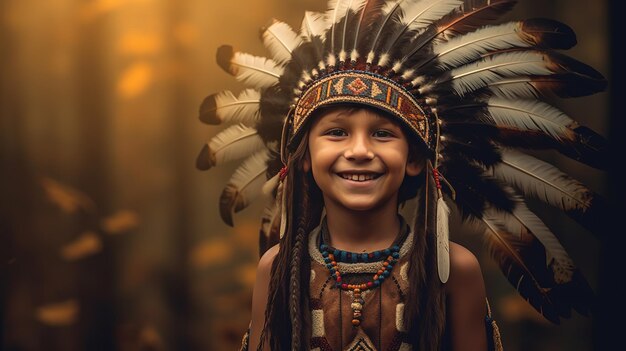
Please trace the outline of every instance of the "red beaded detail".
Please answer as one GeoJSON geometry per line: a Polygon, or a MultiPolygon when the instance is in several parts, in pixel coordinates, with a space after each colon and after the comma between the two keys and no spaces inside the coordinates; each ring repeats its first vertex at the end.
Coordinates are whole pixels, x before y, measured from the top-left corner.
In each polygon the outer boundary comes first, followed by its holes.
{"type": "Polygon", "coordinates": [[[287,166],[284,166],[280,169],[279,174],[279,179],[282,181],[286,177],[288,170],[287,166]]]}
{"type": "Polygon", "coordinates": [[[440,179],[438,170],[436,168],[434,169],[433,170],[433,175],[435,180],[436,186],[439,189],[441,189],[440,179]]]}

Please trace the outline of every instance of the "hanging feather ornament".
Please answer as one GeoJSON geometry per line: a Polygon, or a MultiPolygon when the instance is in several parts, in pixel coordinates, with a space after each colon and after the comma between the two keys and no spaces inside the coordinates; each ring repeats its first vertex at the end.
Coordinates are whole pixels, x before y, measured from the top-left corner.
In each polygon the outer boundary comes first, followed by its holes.
{"type": "Polygon", "coordinates": [[[450,211],[444,199],[441,189],[441,185],[438,170],[435,168],[432,170],[437,191],[436,230],[437,252],[438,275],[442,283],[446,283],[449,277],[450,271],[449,244],[449,217],[450,211]]]}
{"type": "Polygon", "coordinates": [[[588,314],[594,294],[558,239],[558,231],[546,227],[539,213],[533,213],[526,204],[530,198],[538,199],[567,214],[584,227],[597,234],[608,213],[606,201],[587,186],[548,163],[525,154],[524,150],[555,150],[576,161],[603,170],[610,164],[606,139],[551,104],[553,97],[574,98],[604,91],[608,83],[599,71],[562,53],[577,44],[576,36],[569,26],[550,19],[528,19],[502,23],[497,21],[513,8],[516,0],[330,0],[325,13],[305,12],[298,34],[284,22],[274,20],[261,31],[261,38],[271,58],[259,57],[235,51],[230,45],[218,48],[217,63],[247,88],[237,95],[227,91],[207,97],[200,108],[200,119],[207,124],[231,125],[208,142],[198,156],[197,167],[204,170],[233,160],[246,159],[224,190],[220,208],[223,220],[232,225],[234,215],[262,193],[273,198],[262,216],[260,235],[260,254],[290,232],[290,213],[294,181],[283,168],[319,108],[336,104],[360,104],[381,110],[404,127],[411,142],[428,150],[425,184],[416,200],[419,225],[436,243],[439,281],[446,283],[450,274],[449,239],[450,206],[455,206],[465,226],[481,222],[491,254],[513,287],[547,319],[555,323],[570,316],[572,310],[588,314]]]}

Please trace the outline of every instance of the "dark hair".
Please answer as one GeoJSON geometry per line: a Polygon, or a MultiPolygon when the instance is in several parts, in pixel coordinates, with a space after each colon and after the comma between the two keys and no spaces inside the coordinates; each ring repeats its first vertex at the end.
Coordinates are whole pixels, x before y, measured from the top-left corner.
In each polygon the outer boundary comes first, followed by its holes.
{"type": "MultiPolygon", "coordinates": [[[[287,221],[285,234],[280,241],[280,249],[273,263],[264,325],[258,350],[262,350],[269,333],[269,343],[272,350],[299,350],[307,347],[311,329],[311,316],[308,308],[310,269],[310,259],[308,251],[308,234],[320,223],[323,199],[321,191],[313,179],[311,172],[303,173],[302,162],[308,150],[308,127],[304,126],[305,133],[295,142],[287,161],[288,173],[282,188],[287,198],[287,221]],[[287,326],[284,319],[287,314],[292,322],[287,326]]],[[[404,319],[409,332],[409,341],[415,349],[426,350],[435,350],[440,347],[445,325],[445,295],[437,274],[436,251],[436,240],[425,224],[426,216],[418,215],[413,223],[414,239],[409,258],[408,276],[411,283],[406,297],[404,319]]],[[[418,176],[406,176],[399,189],[399,204],[427,190],[424,184],[427,177],[425,168],[418,176]]],[[[318,109],[306,123],[310,124],[316,117],[337,109],[346,109],[350,112],[360,109],[372,109],[375,113],[389,117],[385,112],[360,105],[335,105],[318,109]]],[[[409,159],[413,161],[427,158],[426,146],[421,143],[410,142],[416,138],[407,138],[409,142],[409,159]]],[[[428,207],[421,204],[417,214],[424,214],[428,207]]],[[[404,134],[409,137],[412,133],[402,126],[404,134]]]]}

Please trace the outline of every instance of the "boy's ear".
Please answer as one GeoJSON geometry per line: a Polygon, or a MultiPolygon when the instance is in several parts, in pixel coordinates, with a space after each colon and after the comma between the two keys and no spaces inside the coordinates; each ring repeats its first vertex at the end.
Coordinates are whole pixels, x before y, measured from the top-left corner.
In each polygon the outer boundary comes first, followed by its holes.
{"type": "Polygon", "coordinates": [[[409,176],[415,176],[419,175],[422,171],[424,167],[424,161],[422,160],[416,161],[418,160],[411,160],[413,161],[408,161],[406,167],[406,174],[409,176]]]}
{"type": "Polygon", "coordinates": [[[302,169],[304,173],[308,173],[311,169],[311,165],[310,156],[308,150],[307,151],[302,161],[302,169]]]}

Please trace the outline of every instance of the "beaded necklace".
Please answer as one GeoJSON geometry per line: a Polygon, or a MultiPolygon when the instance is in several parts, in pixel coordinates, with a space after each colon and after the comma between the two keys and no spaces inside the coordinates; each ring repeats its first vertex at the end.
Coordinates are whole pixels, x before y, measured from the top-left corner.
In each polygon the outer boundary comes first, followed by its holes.
{"type": "Polygon", "coordinates": [[[389,277],[393,268],[400,256],[400,249],[398,241],[403,242],[409,232],[402,234],[403,224],[401,221],[400,231],[396,240],[392,246],[383,250],[379,250],[369,253],[353,253],[331,247],[324,243],[324,238],[328,236],[328,230],[325,217],[322,223],[319,249],[326,265],[335,281],[335,286],[341,290],[353,292],[353,300],[351,307],[353,313],[352,326],[357,327],[361,324],[361,320],[364,300],[361,296],[361,292],[378,287],[389,277]],[[341,274],[336,262],[374,262],[383,260],[382,266],[373,276],[371,280],[360,284],[348,284],[343,282],[341,274]]]}

